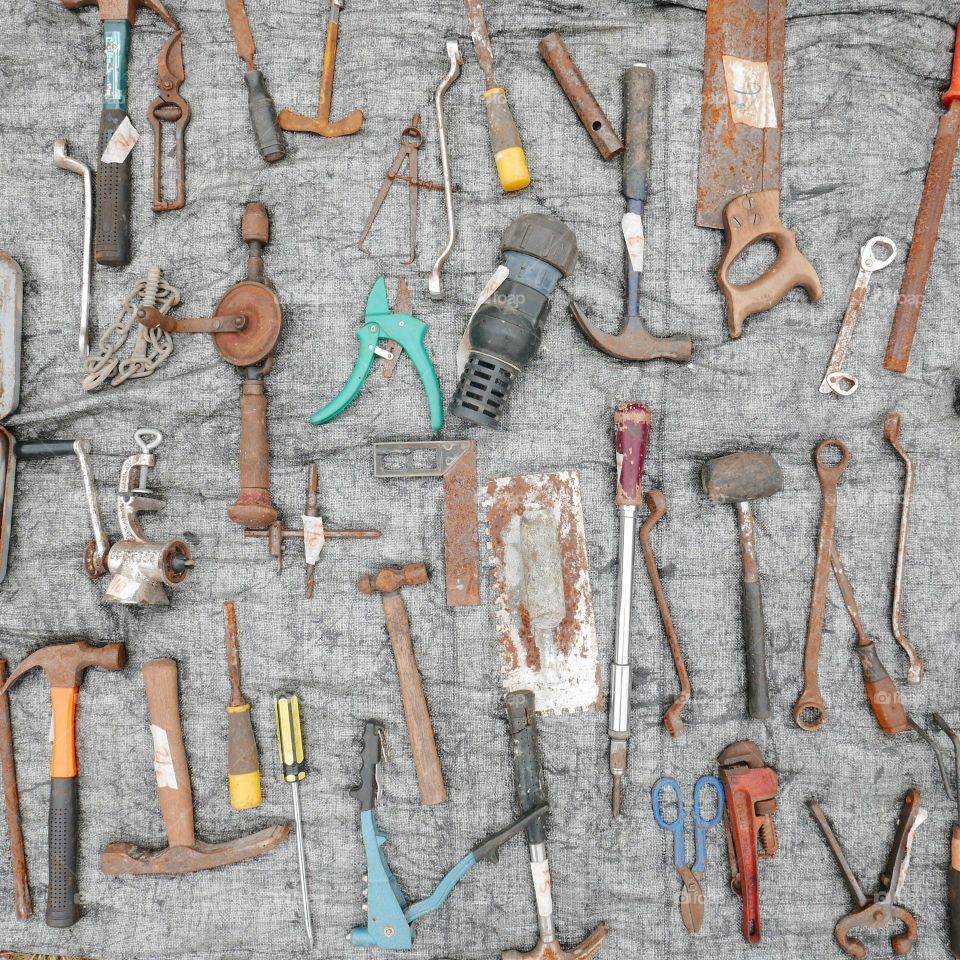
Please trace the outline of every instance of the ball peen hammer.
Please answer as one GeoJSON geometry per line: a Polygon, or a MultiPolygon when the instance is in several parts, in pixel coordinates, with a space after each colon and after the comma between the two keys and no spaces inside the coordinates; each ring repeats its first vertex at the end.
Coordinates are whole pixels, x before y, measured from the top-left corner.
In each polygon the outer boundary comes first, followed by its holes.
{"type": "Polygon", "coordinates": [[[90,666],[116,671],[125,667],[127,657],[125,643],[111,643],[97,648],[79,639],[73,642],[47,645],[27,657],[11,674],[0,690],[1,696],[24,674],[39,666],[45,671],[50,685],[53,714],[53,747],[51,769],[48,841],[48,861],[49,865],[48,898],[45,921],[48,926],[56,928],[70,927],[80,919],[77,898],[78,800],[78,771],[75,722],[78,695],[84,672],[90,666]]]}
{"type": "Polygon", "coordinates": [[[102,24],[105,54],[105,85],[98,140],[98,159],[95,196],[96,224],[94,251],[97,263],[109,266],[125,266],[131,259],[130,228],[130,203],[131,159],[128,152],[121,162],[104,162],[103,154],[118,128],[129,119],[127,109],[127,66],[131,29],[135,23],[139,6],[146,6],[173,28],[179,29],[176,21],[159,0],[60,0],[64,7],[72,11],[84,6],[97,6],[102,24]]]}
{"type": "Polygon", "coordinates": [[[423,804],[428,806],[444,802],[447,796],[432,723],[413,647],[408,613],[400,590],[406,586],[422,585],[428,582],[429,576],[426,566],[421,563],[413,563],[401,568],[383,567],[373,576],[364,576],[358,583],[359,592],[369,595],[380,593],[396,665],[407,730],[423,804]]]}
{"type": "Polygon", "coordinates": [[[742,552],[743,578],[741,615],[744,642],[746,649],[748,713],[753,719],[770,719],[771,713],[767,676],[765,630],[755,536],[755,523],[750,504],[752,500],[773,496],[783,489],[783,476],[780,466],[771,455],[758,452],[739,452],[713,459],[704,465],[701,474],[702,486],[707,497],[714,503],[731,504],[736,506],[742,552]]]}

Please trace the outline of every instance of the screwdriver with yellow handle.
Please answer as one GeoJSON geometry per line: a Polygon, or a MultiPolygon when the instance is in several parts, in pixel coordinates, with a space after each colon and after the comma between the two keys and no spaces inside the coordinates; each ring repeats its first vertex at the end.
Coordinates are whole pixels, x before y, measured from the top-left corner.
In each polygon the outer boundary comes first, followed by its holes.
{"type": "Polygon", "coordinates": [[[282,768],[282,779],[291,784],[296,833],[297,853],[302,896],[303,921],[308,944],[312,950],[314,942],[307,881],[299,789],[299,784],[306,776],[299,699],[295,694],[284,694],[275,700],[275,710],[278,744],[282,768]]]}
{"type": "Polygon", "coordinates": [[[480,66],[485,78],[486,88],[483,97],[487,112],[490,140],[502,189],[507,193],[521,190],[530,185],[531,179],[517,126],[509,106],[504,88],[497,84],[494,73],[493,54],[486,20],[480,0],[464,0],[472,39],[480,66]]]}
{"type": "Polygon", "coordinates": [[[240,683],[240,669],[236,607],[233,600],[224,601],[226,653],[232,693],[230,702],[227,707],[228,723],[228,768],[231,805],[234,809],[243,810],[259,807],[262,801],[261,778],[258,751],[251,719],[251,706],[242,693],[240,683]]]}

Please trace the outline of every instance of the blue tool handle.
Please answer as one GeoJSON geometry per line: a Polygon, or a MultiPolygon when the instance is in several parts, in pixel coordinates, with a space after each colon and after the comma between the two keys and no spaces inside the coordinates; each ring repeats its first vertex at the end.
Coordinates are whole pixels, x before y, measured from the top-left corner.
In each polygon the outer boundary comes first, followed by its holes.
{"type": "Polygon", "coordinates": [[[449,897],[455,887],[478,862],[473,852],[470,852],[445,875],[430,896],[412,905],[405,913],[406,920],[411,925],[420,918],[439,909],[449,897]]]}
{"type": "Polygon", "coordinates": [[[652,788],[651,795],[654,817],[660,827],[674,835],[674,860],[676,866],[684,866],[686,862],[684,834],[684,824],[686,813],[679,783],[673,778],[661,777],[652,788]],[[668,789],[675,794],[677,807],[677,818],[668,822],[664,817],[662,809],[662,792],[668,789]]]}
{"type": "Polygon", "coordinates": [[[310,422],[315,425],[322,425],[332,420],[346,409],[354,400],[359,393],[372,368],[376,356],[374,350],[380,336],[375,324],[367,323],[355,333],[360,344],[360,352],[352,374],[338,395],[323,408],[311,415],[310,422]]]}
{"type": "Polygon", "coordinates": [[[696,859],[693,868],[693,873],[700,874],[705,873],[706,861],[706,831],[718,825],[723,818],[725,797],[723,787],[720,781],[714,776],[705,775],[700,777],[696,782],[694,788],[694,805],[695,849],[696,859]],[[716,792],[716,808],[714,816],[709,820],[705,820],[702,815],[701,807],[703,790],[712,786],[716,792]]]}

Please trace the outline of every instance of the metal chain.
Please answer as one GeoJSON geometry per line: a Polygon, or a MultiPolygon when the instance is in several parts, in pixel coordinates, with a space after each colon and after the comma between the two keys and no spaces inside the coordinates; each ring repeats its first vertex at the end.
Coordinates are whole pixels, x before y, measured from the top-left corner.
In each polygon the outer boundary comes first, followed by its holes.
{"type": "Polygon", "coordinates": [[[138,283],[122,306],[120,317],[101,337],[96,348],[85,361],[86,376],[83,382],[83,390],[90,391],[97,389],[109,379],[112,386],[118,386],[130,379],[146,377],[153,373],[173,353],[173,339],[171,334],[158,328],[148,329],[138,323],[133,349],[128,359],[120,360],[118,355],[126,343],[134,325],[136,311],[139,306],[151,306],[166,314],[180,302],[180,290],[166,282],[160,267],[150,267],[146,277],[138,283]]]}

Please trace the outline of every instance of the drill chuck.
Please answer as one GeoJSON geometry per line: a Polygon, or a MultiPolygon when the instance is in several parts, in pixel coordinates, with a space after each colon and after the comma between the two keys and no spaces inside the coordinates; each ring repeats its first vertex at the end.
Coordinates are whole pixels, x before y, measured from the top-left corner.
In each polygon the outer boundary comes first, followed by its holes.
{"type": "Polygon", "coordinates": [[[451,414],[479,426],[498,427],[515,379],[540,348],[542,327],[550,308],[550,298],[559,280],[572,272],[577,256],[577,244],[573,232],[557,219],[541,214],[528,214],[513,221],[504,233],[502,244],[503,261],[509,272],[508,277],[477,310],[469,322],[467,333],[470,349],[466,365],[450,407],[451,414]]]}

